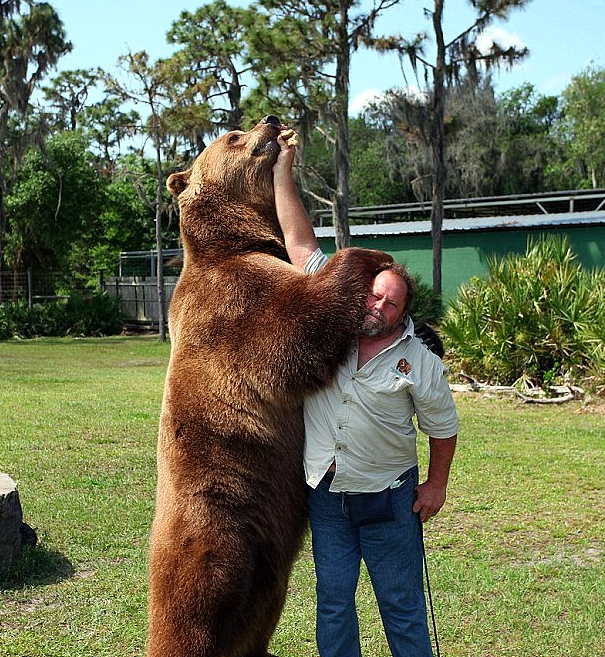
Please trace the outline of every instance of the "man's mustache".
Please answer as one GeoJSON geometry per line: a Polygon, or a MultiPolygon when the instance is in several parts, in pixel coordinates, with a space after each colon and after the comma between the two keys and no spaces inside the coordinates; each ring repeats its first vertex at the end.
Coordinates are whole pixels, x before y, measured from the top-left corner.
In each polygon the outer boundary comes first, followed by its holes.
{"type": "Polygon", "coordinates": [[[383,322],[385,321],[385,318],[383,314],[379,311],[375,309],[369,309],[365,311],[364,315],[367,316],[371,316],[383,322]]]}

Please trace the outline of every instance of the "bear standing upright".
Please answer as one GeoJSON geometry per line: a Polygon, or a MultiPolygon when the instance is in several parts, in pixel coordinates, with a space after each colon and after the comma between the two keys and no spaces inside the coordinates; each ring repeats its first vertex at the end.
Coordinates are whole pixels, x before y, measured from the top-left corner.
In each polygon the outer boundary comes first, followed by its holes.
{"type": "Polygon", "coordinates": [[[341,249],[318,274],[306,275],[289,265],[273,201],[272,168],[280,149],[276,139],[282,127],[278,118],[268,116],[248,132],[234,131],[223,135],[202,152],[190,170],[169,176],[168,187],[179,201],[185,264],[170,307],[169,322],[172,350],[166,379],[159,432],[157,505],[151,541],[148,657],[265,657],[283,606],[290,571],[306,527],[305,483],[302,468],[303,426],[301,408],[303,396],[328,383],[357,335],[373,270],[391,257],[379,252],[359,249],[341,249]]]}

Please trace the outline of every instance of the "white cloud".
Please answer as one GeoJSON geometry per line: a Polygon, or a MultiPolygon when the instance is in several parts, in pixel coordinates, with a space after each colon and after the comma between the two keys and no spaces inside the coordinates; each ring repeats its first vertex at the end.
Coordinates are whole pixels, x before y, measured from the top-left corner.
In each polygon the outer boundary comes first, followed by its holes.
{"type": "Polygon", "coordinates": [[[428,96],[427,91],[422,89],[416,85],[407,85],[403,90],[409,100],[416,101],[428,101],[428,96]]]}
{"type": "MultiPolygon", "coordinates": [[[[379,102],[382,98],[385,92],[374,89],[366,89],[355,96],[349,103],[349,116],[356,116],[365,109],[371,102],[379,102]]],[[[426,100],[426,92],[422,91],[417,85],[410,85],[399,91],[404,91],[409,98],[416,100],[426,100]]]]}
{"type": "Polygon", "coordinates": [[[363,91],[349,101],[349,115],[356,116],[366,108],[368,104],[379,100],[383,92],[373,89],[368,89],[363,91]]]}
{"type": "Polygon", "coordinates": [[[512,46],[518,49],[523,49],[525,45],[520,37],[516,34],[510,32],[502,28],[496,27],[489,27],[478,35],[476,42],[477,48],[482,54],[486,54],[490,52],[493,43],[497,43],[502,48],[507,48],[512,46]]]}

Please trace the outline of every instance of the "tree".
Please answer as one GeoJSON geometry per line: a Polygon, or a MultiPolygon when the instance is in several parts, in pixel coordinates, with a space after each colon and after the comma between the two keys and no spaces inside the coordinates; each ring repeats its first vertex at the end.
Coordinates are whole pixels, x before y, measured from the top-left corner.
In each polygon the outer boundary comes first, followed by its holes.
{"type": "MultiPolygon", "coordinates": [[[[168,34],[169,40],[183,46],[172,59],[175,72],[173,78],[178,99],[173,110],[163,116],[174,125],[181,123],[181,131],[187,122],[198,127],[206,125],[203,120],[188,121],[193,106],[212,119],[212,128],[244,128],[258,120],[259,106],[264,114],[278,114],[284,122],[295,124],[302,137],[303,148],[309,143],[311,130],[318,127],[328,142],[333,153],[334,186],[323,185],[316,198],[332,206],[338,248],[349,244],[348,216],[350,171],[348,117],[350,55],[370,33],[378,14],[400,0],[380,0],[370,12],[352,14],[357,2],[350,0],[336,0],[320,6],[295,0],[284,2],[263,0],[258,7],[240,8],[232,7],[222,0],[217,0],[193,13],[183,12],[168,34]],[[248,98],[242,96],[244,75],[253,81],[248,98]],[[245,117],[245,108],[251,116],[245,117]]],[[[205,145],[198,143],[198,151],[205,145]]]]}
{"type": "Polygon", "coordinates": [[[141,124],[141,118],[138,112],[134,109],[123,111],[124,100],[109,89],[106,89],[104,99],[85,108],[82,122],[84,126],[84,131],[88,138],[94,151],[98,154],[98,160],[107,173],[113,174],[116,159],[120,154],[121,145],[126,138],[135,136],[141,124]]]}
{"type": "MultiPolygon", "coordinates": [[[[5,167],[6,159],[8,131],[11,113],[25,118],[29,110],[29,103],[34,90],[49,70],[54,67],[61,56],[70,51],[72,46],[67,40],[62,24],[53,8],[48,3],[39,3],[29,0],[22,2],[18,0],[8,0],[0,3],[0,199],[0,269],[4,260],[4,237],[6,230],[6,218],[4,204],[6,189],[5,167]],[[23,4],[27,5],[27,13],[19,13],[23,4]]],[[[0,282],[0,302],[2,299],[2,290],[0,282]]]]}
{"type": "Polygon", "coordinates": [[[554,165],[561,156],[554,132],[560,118],[559,102],[557,97],[537,95],[532,84],[524,84],[505,93],[498,99],[498,130],[496,137],[500,152],[497,180],[498,184],[497,193],[509,194],[520,193],[536,193],[544,191],[549,187],[548,177],[549,165],[554,165]]]}
{"type": "MultiPolygon", "coordinates": [[[[70,262],[75,279],[85,276],[88,283],[97,282],[100,271],[106,274],[117,274],[117,265],[121,251],[137,251],[153,249],[156,239],[155,228],[150,219],[154,212],[144,203],[131,179],[133,171],[139,171],[140,184],[148,188],[145,194],[152,197],[155,191],[154,176],[155,163],[151,160],[142,160],[131,156],[124,161],[118,161],[116,165],[115,179],[110,182],[102,175],[102,192],[94,223],[84,226],[76,245],[72,248],[70,262]],[[121,166],[128,170],[121,176],[121,166]]],[[[162,242],[164,247],[167,237],[164,233],[162,242]]]]}
{"type": "MultiPolygon", "coordinates": [[[[334,155],[333,163],[335,186],[330,192],[337,248],[348,246],[350,239],[348,220],[350,172],[348,111],[350,63],[351,54],[369,40],[377,17],[385,10],[397,4],[400,0],[378,0],[369,12],[352,13],[358,3],[354,0],[331,0],[320,4],[304,2],[300,0],[261,0],[261,4],[274,18],[270,32],[262,32],[263,47],[256,46],[256,59],[266,68],[265,81],[278,89],[287,70],[291,79],[304,81],[305,86],[314,88],[313,95],[298,94],[299,114],[307,121],[315,115],[334,155]],[[283,38],[289,34],[292,38],[283,38]]],[[[296,95],[296,87],[290,86],[287,91],[296,95]]],[[[263,68],[257,65],[255,71],[263,68]]]]}
{"type": "MultiPolygon", "coordinates": [[[[244,85],[242,79],[249,69],[242,57],[247,41],[247,26],[256,12],[255,8],[232,7],[223,0],[216,1],[201,7],[194,12],[183,11],[178,20],[174,22],[167,35],[168,41],[183,46],[172,59],[175,64],[173,79],[180,87],[175,115],[191,128],[201,125],[208,131],[241,129],[243,116],[241,106],[244,85]]],[[[202,151],[203,145],[198,134],[198,148],[202,151]]]]}
{"type": "Polygon", "coordinates": [[[350,183],[350,195],[351,205],[359,206],[370,205],[382,205],[394,203],[400,203],[412,195],[411,188],[408,182],[394,176],[389,163],[389,155],[387,151],[387,143],[384,133],[376,127],[370,124],[362,117],[349,119],[351,172],[350,183]]]}
{"type": "Polygon", "coordinates": [[[94,166],[85,141],[77,132],[62,132],[48,139],[42,148],[32,148],[25,157],[18,171],[15,183],[6,198],[6,202],[9,230],[6,235],[5,257],[15,271],[26,268],[43,269],[47,271],[64,271],[68,277],[76,270],[82,273],[88,268],[87,258],[74,263],[74,252],[83,250],[82,242],[87,234],[95,234],[89,241],[94,242],[100,237],[97,219],[103,204],[103,183],[94,166]]]}
{"type": "Polygon", "coordinates": [[[425,81],[431,78],[432,84],[427,90],[429,112],[426,118],[433,166],[431,225],[433,244],[433,290],[440,293],[442,287],[441,276],[443,206],[446,182],[445,98],[447,86],[459,80],[463,71],[472,84],[479,80],[481,70],[488,71],[503,64],[511,65],[525,56],[528,52],[526,48],[518,49],[513,46],[505,47],[493,42],[490,51],[481,51],[477,44],[477,36],[496,19],[505,19],[513,8],[523,7],[530,0],[469,0],[476,12],[476,18],[470,26],[454,38],[446,42],[443,30],[443,15],[445,0],[434,0],[432,11],[425,10],[425,14],[430,18],[435,41],[435,57],[433,63],[423,55],[427,36],[419,35],[411,41],[398,36],[370,40],[372,45],[381,51],[397,51],[401,58],[409,60],[416,74],[419,65],[423,67],[425,81]]]}
{"type": "MultiPolygon", "coordinates": [[[[471,83],[466,77],[446,89],[445,117],[446,161],[447,172],[445,194],[447,199],[522,193],[536,193],[551,189],[569,189],[571,173],[563,169],[565,145],[561,126],[558,97],[537,95],[532,85],[527,84],[496,97],[490,78],[487,74],[477,83],[471,83]]],[[[367,120],[380,129],[386,140],[384,160],[388,161],[393,175],[405,181],[412,180],[416,198],[422,202],[432,197],[432,162],[428,129],[430,108],[425,94],[416,94],[404,89],[391,89],[365,113],[367,120]]]]}
{"type": "Polygon", "coordinates": [[[144,51],[136,53],[130,53],[119,58],[120,65],[133,77],[134,84],[121,84],[116,80],[112,82],[114,90],[125,98],[146,106],[150,114],[145,127],[145,131],[152,141],[155,157],[157,181],[155,198],[153,205],[155,212],[157,263],[157,284],[158,306],[159,338],[162,343],[166,338],[166,312],[164,296],[162,225],[164,182],[162,147],[166,133],[166,126],[162,120],[162,111],[165,107],[167,96],[166,90],[169,85],[170,75],[170,68],[163,59],[150,65],[148,54],[144,51]]]}
{"type": "Polygon", "coordinates": [[[70,71],[64,71],[51,80],[52,85],[43,87],[44,97],[56,111],[57,123],[60,128],[74,131],[79,126],[81,117],[91,88],[97,83],[100,73],[98,69],[79,69],[70,71]]]}
{"type": "Polygon", "coordinates": [[[581,74],[572,78],[572,82],[563,92],[563,114],[570,131],[569,138],[569,148],[572,156],[583,175],[585,182],[593,188],[605,186],[605,69],[598,69],[594,67],[589,67],[581,74]]]}

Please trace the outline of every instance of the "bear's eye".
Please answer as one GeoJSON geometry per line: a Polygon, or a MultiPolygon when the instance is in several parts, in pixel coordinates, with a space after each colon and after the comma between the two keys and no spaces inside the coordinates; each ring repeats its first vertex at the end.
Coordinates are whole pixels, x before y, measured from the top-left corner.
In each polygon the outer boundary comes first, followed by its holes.
{"type": "Polygon", "coordinates": [[[237,134],[233,134],[229,135],[228,139],[228,143],[230,144],[236,142],[239,138],[240,135],[236,133],[237,134]]]}

